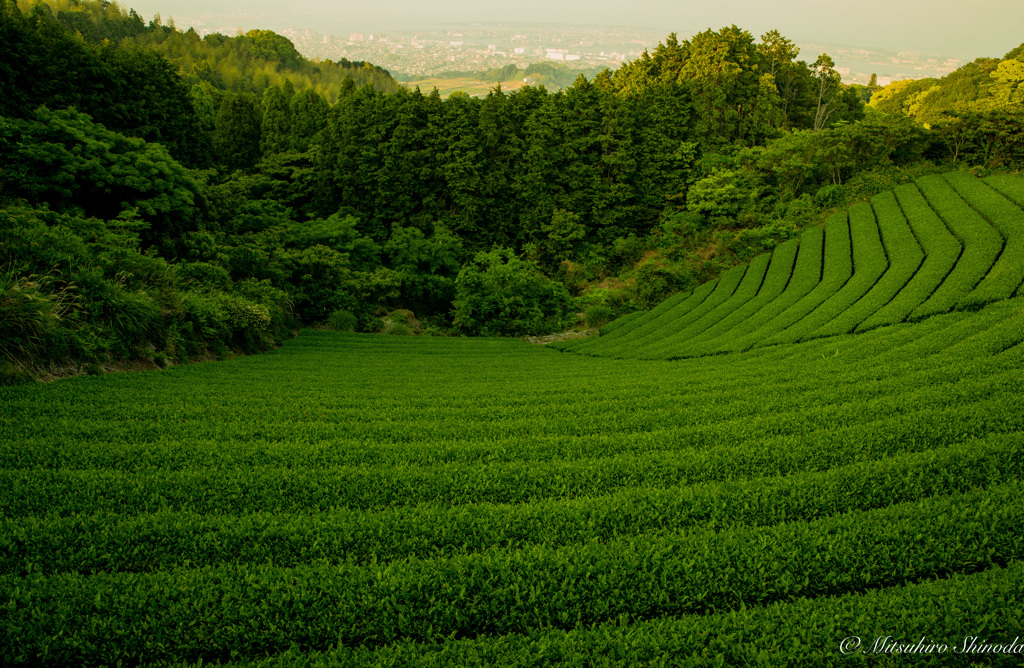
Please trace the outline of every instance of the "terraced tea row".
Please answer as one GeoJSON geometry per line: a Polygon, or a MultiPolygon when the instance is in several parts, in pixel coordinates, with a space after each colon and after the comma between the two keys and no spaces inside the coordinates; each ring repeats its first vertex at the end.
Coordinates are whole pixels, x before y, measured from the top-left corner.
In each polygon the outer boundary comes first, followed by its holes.
{"type": "Polygon", "coordinates": [[[1014,433],[964,441],[954,446],[907,453],[781,477],[742,479],[667,487],[631,486],[609,494],[537,501],[529,504],[463,504],[455,511],[443,504],[426,504],[364,512],[341,510],[318,513],[269,513],[207,514],[183,511],[102,513],[13,518],[0,522],[0,571],[10,573],[46,573],[152,572],[176,567],[270,562],[289,568],[306,563],[374,563],[406,559],[447,557],[499,546],[505,549],[524,549],[532,545],[565,546],[578,542],[580,536],[603,542],[627,536],[654,536],[698,529],[721,529],[738,525],[769,526],[783,522],[807,521],[853,510],[865,510],[1012,482],[1024,475],[1024,435],[1014,433]]]}
{"type": "MultiPolygon", "coordinates": [[[[457,640],[441,644],[402,641],[380,648],[340,648],[330,652],[309,654],[292,649],[270,659],[246,664],[262,668],[315,665],[346,667],[420,666],[427,668],[468,665],[514,667],[550,665],[701,667],[776,665],[810,668],[826,665],[885,666],[886,650],[922,647],[917,656],[941,666],[1014,665],[1016,658],[1009,654],[997,655],[1000,638],[1005,649],[1022,632],[1019,615],[1024,565],[1018,562],[1006,568],[994,568],[981,573],[827,598],[800,599],[705,616],[691,615],[640,621],[617,620],[570,631],[554,630],[457,640]],[[864,621],[868,619],[880,635],[864,635],[864,621]],[[984,619],[982,635],[965,634],[964,629],[973,629],[984,619]]],[[[900,651],[904,664],[908,653],[900,651]]]]}
{"type": "Polygon", "coordinates": [[[708,615],[800,597],[832,596],[983,569],[1024,558],[1024,505],[1018,483],[809,522],[575,544],[567,547],[489,548],[467,555],[366,566],[316,564],[292,568],[254,564],[162,571],[150,574],[61,574],[0,577],[7,592],[10,625],[24,630],[23,645],[68,663],[113,662],[145,656],[166,661],[183,654],[195,659],[214,660],[237,654],[248,656],[297,648],[316,650],[338,644],[373,647],[398,639],[437,643],[448,638],[521,633],[527,628],[568,630],[626,616],[641,619],[690,614],[708,615]],[[189,592],[188,597],[167,597],[169,591],[189,592]],[[152,620],[140,629],[138,619],[152,620]]]}
{"type": "Polygon", "coordinates": [[[720,280],[703,285],[690,296],[670,299],[654,310],[610,325],[598,337],[555,344],[557,348],[581,354],[626,358],[671,359],[737,351],[869,330],[876,327],[920,320],[955,310],[971,310],[1015,296],[1024,280],[1024,188],[1017,177],[994,177],[985,182],[965,173],[930,176],[878,196],[830,218],[822,229],[807,230],[802,237],[725,274],[720,280]]]}
{"type": "MultiPolygon", "coordinates": [[[[910,323],[690,361],[615,360],[563,354],[514,341],[416,340],[307,331],[276,353],[219,363],[0,390],[9,412],[0,418],[0,580],[6,593],[2,644],[17,649],[9,663],[47,665],[249,660],[300,666],[320,659],[355,664],[400,660],[419,665],[478,650],[499,665],[517,665],[516,652],[545,656],[541,637],[572,661],[622,640],[671,664],[680,653],[661,633],[698,634],[711,647],[741,627],[754,644],[766,642],[766,625],[785,609],[803,616],[790,632],[828,638],[811,656],[827,656],[863,615],[885,612],[925,590],[956,594],[962,615],[1001,620],[1000,632],[1020,624],[1020,603],[1005,597],[996,611],[991,587],[1020,588],[1024,403],[1024,298],[910,323]]],[[[782,633],[784,652],[797,652],[803,641],[782,633]]],[[[927,625],[916,609],[900,629],[927,625]]]]}

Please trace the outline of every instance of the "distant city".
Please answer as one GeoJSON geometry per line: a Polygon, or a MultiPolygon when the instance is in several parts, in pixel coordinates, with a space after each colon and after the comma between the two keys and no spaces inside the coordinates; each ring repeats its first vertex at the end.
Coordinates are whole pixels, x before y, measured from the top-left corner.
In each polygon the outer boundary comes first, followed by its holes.
{"type": "MultiPolygon", "coordinates": [[[[418,31],[356,32],[343,35],[324,34],[311,29],[276,29],[279,33],[289,38],[303,55],[312,59],[367,61],[387,69],[400,80],[425,78],[452,71],[469,72],[483,71],[515,64],[521,67],[538,62],[559,62],[576,69],[615,68],[663,42],[669,32],[647,28],[529,24],[452,23],[418,31]]],[[[792,39],[800,49],[799,59],[812,62],[822,51],[832,55],[844,83],[868,84],[872,72],[877,75],[879,86],[896,80],[941,77],[964,65],[964,60],[920,51],[892,51],[792,39]]],[[[202,22],[179,23],[183,28],[192,27],[201,35],[217,32],[230,35],[239,32],[239,17],[212,17],[207,14],[202,22]]],[[[690,34],[679,33],[680,40],[690,34]]],[[[251,21],[251,17],[244,17],[244,23],[251,21]]]]}

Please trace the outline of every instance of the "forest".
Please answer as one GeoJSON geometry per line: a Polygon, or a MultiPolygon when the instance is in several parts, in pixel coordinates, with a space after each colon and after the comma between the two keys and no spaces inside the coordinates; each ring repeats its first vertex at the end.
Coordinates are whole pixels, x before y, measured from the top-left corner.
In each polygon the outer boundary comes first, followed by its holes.
{"type": "Polygon", "coordinates": [[[822,223],[832,212],[928,174],[963,169],[979,174],[1020,170],[1024,153],[1024,44],[1001,58],[980,58],[940,80],[897,82],[885,88],[844,86],[827,53],[803,61],[793,42],[774,30],[757,38],[735,25],[681,39],[674,34],[641,58],[553,93],[540,84],[505,94],[498,83],[484,99],[403,88],[389,73],[368,63],[308,61],[285,38],[267,30],[201,37],[102,0],[0,1],[0,383],[71,371],[97,373],[116,361],[147,359],[158,365],[273,347],[299,326],[400,334],[524,336],[600,324],[627,312],[646,310],[822,223]]]}

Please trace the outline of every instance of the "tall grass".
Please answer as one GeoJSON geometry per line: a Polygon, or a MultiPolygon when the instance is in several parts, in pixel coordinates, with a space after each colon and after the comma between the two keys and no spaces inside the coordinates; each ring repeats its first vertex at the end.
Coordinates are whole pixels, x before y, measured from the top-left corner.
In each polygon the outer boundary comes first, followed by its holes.
{"type": "Polygon", "coordinates": [[[47,338],[72,312],[74,303],[69,286],[52,289],[53,281],[51,276],[18,276],[9,271],[0,273],[0,357],[12,361],[38,355],[45,352],[47,338]]]}

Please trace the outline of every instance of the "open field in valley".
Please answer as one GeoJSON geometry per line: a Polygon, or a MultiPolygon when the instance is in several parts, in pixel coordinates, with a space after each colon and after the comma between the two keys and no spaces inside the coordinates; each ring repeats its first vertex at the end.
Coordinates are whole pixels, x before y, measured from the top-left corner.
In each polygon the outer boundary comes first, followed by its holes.
{"type": "Polygon", "coordinates": [[[553,665],[902,665],[906,655],[862,653],[843,639],[891,637],[894,642],[948,644],[912,658],[931,665],[1020,665],[1020,654],[978,650],[1024,634],[1024,296],[1022,180],[952,176],[925,178],[832,218],[827,225],[658,308],[612,323],[601,336],[544,347],[506,339],[395,337],[307,330],[272,353],[152,372],[86,377],[0,389],[0,584],[3,606],[0,641],[7,665],[334,665],[342,666],[553,665]]]}

